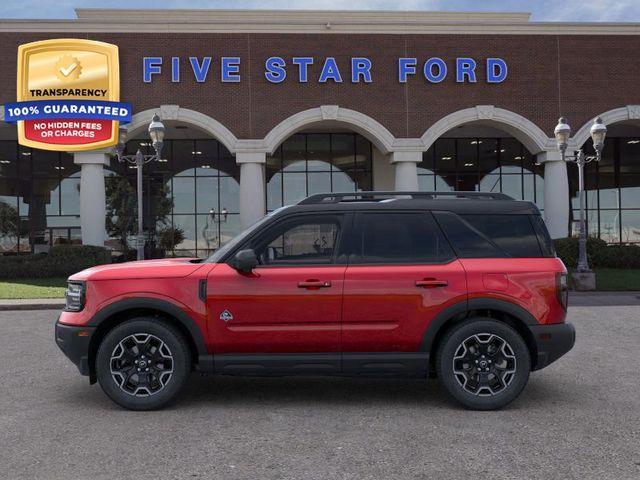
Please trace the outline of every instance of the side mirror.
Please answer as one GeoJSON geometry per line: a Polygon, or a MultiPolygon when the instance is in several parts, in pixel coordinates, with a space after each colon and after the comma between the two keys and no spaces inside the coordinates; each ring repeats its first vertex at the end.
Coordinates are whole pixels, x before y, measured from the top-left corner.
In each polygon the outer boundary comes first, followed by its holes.
{"type": "Polygon", "coordinates": [[[255,251],[252,249],[246,249],[237,252],[233,260],[232,265],[235,269],[239,271],[244,273],[248,273],[252,271],[258,264],[258,260],[255,251]]]}

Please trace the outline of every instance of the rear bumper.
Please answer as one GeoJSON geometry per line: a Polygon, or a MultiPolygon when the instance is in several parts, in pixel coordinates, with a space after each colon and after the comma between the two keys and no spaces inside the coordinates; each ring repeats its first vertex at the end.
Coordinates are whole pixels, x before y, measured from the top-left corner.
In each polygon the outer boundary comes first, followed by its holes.
{"type": "Polygon", "coordinates": [[[537,354],[537,360],[533,369],[538,370],[547,366],[571,350],[575,343],[575,329],[571,323],[563,323],[561,324],[540,325],[530,326],[536,344],[537,354]]]}
{"type": "Polygon", "coordinates": [[[81,374],[87,376],[90,374],[89,361],[89,348],[92,337],[96,329],[95,327],[81,327],[63,324],[58,320],[55,325],[55,337],[56,343],[62,351],[78,368],[81,374]]]}

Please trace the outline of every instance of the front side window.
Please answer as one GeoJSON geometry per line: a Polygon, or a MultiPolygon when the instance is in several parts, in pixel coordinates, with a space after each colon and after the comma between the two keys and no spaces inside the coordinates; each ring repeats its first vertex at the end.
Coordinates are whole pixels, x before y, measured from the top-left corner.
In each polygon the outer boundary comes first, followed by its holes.
{"type": "Polygon", "coordinates": [[[361,215],[361,258],[363,263],[443,263],[451,260],[454,255],[448,243],[430,215],[425,213],[366,213],[361,215]]]}
{"type": "Polygon", "coordinates": [[[268,236],[267,241],[256,249],[261,265],[299,265],[328,264],[332,262],[336,249],[340,227],[338,220],[334,219],[308,219],[289,222],[280,227],[276,227],[276,232],[268,236]]]}

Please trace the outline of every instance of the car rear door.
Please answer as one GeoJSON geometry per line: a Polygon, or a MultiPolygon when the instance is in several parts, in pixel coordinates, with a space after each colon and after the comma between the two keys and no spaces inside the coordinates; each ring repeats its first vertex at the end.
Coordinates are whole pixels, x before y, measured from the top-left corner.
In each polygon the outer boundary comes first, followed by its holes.
{"type": "Polygon", "coordinates": [[[376,211],[358,213],[355,219],[354,244],[345,276],[343,310],[342,342],[344,369],[370,367],[376,370],[376,364],[403,367],[396,359],[401,352],[418,352],[425,331],[434,317],[446,307],[466,299],[466,282],[464,269],[429,212],[415,212],[376,211]],[[360,361],[357,352],[373,354],[360,361]]]}

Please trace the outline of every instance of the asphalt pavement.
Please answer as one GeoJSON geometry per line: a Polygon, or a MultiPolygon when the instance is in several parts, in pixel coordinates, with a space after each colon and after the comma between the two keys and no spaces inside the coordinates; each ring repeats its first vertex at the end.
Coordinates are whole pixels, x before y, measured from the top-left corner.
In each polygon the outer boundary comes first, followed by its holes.
{"type": "Polygon", "coordinates": [[[505,410],[494,412],[468,412],[449,399],[437,381],[328,378],[254,378],[204,377],[194,374],[180,401],[164,411],[132,412],[122,410],[105,397],[98,385],[90,386],[58,349],[52,337],[56,311],[26,311],[0,312],[0,479],[9,479],[259,479],[385,479],[573,479],[640,479],[640,306],[617,306],[613,307],[571,307],[569,317],[578,330],[575,350],[546,369],[533,374],[521,397],[505,410]]]}

